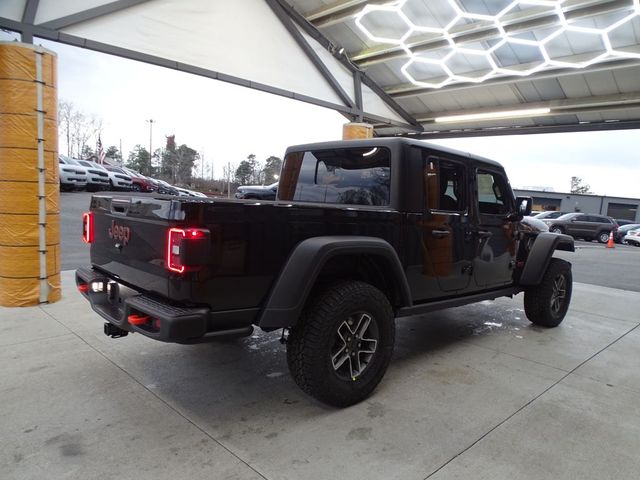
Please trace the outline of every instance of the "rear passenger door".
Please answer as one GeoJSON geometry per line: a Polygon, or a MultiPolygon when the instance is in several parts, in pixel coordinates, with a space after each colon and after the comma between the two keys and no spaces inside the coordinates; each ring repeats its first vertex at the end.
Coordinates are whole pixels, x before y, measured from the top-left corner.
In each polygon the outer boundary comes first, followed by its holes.
{"type": "Polygon", "coordinates": [[[507,219],[508,215],[515,211],[515,201],[511,190],[503,172],[498,169],[484,168],[478,168],[475,172],[475,203],[477,223],[473,233],[475,246],[474,271],[475,284],[478,289],[486,289],[511,284],[513,280],[513,272],[515,265],[516,248],[517,244],[515,223],[507,219]]]}
{"type": "Polygon", "coordinates": [[[422,218],[418,221],[422,259],[422,271],[424,291],[417,298],[437,297],[439,292],[427,291],[436,279],[440,294],[445,296],[454,293],[460,293],[468,289],[471,276],[473,249],[470,238],[469,184],[467,165],[453,156],[439,154],[434,156],[427,150],[423,150],[422,165],[423,170],[424,208],[422,218]]]}
{"type": "Polygon", "coordinates": [[[580,214],[573,217],[567,225],[565,231],[570,235],[582,238],[589,238],[595,235],[593,222],[590,222],[589,216],[584,214],[580,214]]]}

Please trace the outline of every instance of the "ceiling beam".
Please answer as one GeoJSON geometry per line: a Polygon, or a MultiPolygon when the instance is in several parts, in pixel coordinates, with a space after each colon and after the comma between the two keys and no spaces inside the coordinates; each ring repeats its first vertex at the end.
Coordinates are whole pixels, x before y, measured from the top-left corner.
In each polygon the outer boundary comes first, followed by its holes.
{"type": "Polygon", "coordinates": [[[418,122],[401,106],[392,98],[373,80],[369,76],[350,61],[348,57],[344,54],[344,50],[335,45],[285,0],[277,0],[285,11],[298,26],[314,39],[328,51],[348,70],[353,73],[360,72],[360,80],[362,84],[368,87],[388,106],[407,122],[413,126],[412,130],[420,131],[422,128],[418,122]]]}
{"type": "Polygon", "coordinates": [[[594,111],[607,111],[630,108],[636,108],[640,107],[640,93],[626,93],[620,94],[595,96],[527,103],[506,106],[459,110],[459,111],[432,112],[415,115],[419,122],[423,124],[434,124],[436,118],[441,117],[448,116],[481,114],[490,112],[509,111],[528,109],[549,108],[551,112],[547,114],[537,115],[534,117],[565,115],[576,114],[594,111]]]}
{"type": "MultiPolygon", "coordinates": [[[[39,3],[39,0],[28,0],[25,4],[23,12],[22,21],[25,24],[33,24],[35,19],[39,3]]],[[[21,32],[21,41],[25,43],[33,43],[33,34],[32,30],[28,28],[21,32]]]]}
{"type": "Polygon", "coordinates": [[[304,17],[317,28],[325,28],[342,22],[357,15],[367,4],[374,5],[387,4],[391,0],[339,0],[312,11],[304,17]]]}
{"type": "MultiPolygon", "coordinates": [[[[294,24],[290,17],[288,16],[276,0],[265,0],[276,16],[300,48],[336,94],[345,105],[354,108],[356,107],[355,103],[345,91],[322,60],[304,38],[302,34],[294,24]]],[[[363,117],[361,110],[356,116],[363,117]]]]}
{"type": "Polygon", "coordinates": [[[640,61],[633,59],[619,59],[598,63],[582,69],[570,68],[561,68],[542,71],[529,76],[505,76],[492,78],[480,83],[459,83],[450,85],[439,89],[420,87],[410,83],[386,87],[385,90],[390,96],[396,99],[410,98],[416,96],[422,96],[424,101],[426,96],[440,94],[443,92],[452,93],[465,90],[481,88],[492,86],[517,84],[523,82],[528,82],[545,79],[554,78],[578,74],[584,74],[625,68],[640,67],[640,61]]]}
{"type": "Polygon", "coordinates": [[[614,121],[594,122],[579,124],[539,125],[514,127],[484,128],[480,128],[456,130],[426,131],[422,133],[410,134],[402,134],[401,136],[423,140],[451,138],[494,136],[535,134],[598,131],[640,129],[640,120],[631,120],[629,121],[614,121]]]}
{"type": "MultiPolygon", "coordinates": [[[[538,7],[504,16],[502,23],[508,33],[524,32],[536,28],[543,28],[557,23],[557,16],[546,7],[538,7]]],[[[632,5],[630,0],[582,0],[564,4],[562,8],[568,21],[629,9],[632,5]]],[[[499,33],[492,22],[480,21],[456,27],[450,31],[452,38],[458,43],[464,43],[484,41],[498,38],[499,33]]],[[[356,53],[350,53],[349,58],[361,68],[398,58],[404,58],[408,56],[402,47],[396,46],[379,46],[356,53]]],[[[434,38],[434,34],[422,34],[407,42],[407,44],[414,53],[434,50],[448,46],[448,42],[439,35],[434,38]]]]}

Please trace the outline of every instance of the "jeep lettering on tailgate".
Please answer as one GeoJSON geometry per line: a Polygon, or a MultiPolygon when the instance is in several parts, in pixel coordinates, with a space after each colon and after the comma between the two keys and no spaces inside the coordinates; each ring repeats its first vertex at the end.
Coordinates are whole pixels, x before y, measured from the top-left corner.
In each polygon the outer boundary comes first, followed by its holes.
{"type": "Polygon", "coordinates": [[[115,220],[112,220],[111,226],[108,231],[109,238],[116,240],[121,241],[123,245],[127,245],[130,239],[131,235],[130,227],[128,227],[116,224],[115,220]]]}

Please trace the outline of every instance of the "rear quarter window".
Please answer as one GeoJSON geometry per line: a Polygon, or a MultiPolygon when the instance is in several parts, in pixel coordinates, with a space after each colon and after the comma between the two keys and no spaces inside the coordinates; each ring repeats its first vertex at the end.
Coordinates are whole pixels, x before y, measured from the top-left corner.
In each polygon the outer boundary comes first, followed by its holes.
{"type": "Polygon", "coordinates": [[[390,151],[383,147],[371,147],[369,148],[350,148],[297,152],[288,154],[283,165],[280,183],[279,199],[306,202],[340,204],[383,206],[390,205],[390,151]]]}

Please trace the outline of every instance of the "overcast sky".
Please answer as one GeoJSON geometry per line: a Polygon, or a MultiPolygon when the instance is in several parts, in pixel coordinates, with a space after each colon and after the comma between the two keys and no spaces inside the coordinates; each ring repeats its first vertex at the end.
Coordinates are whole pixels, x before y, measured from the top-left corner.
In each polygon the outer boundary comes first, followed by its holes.
{"type": "MultiPolygon", "coordinates": [[[[339,139],[346,119],[333,111],[222,82],[50,42],[42,41],[42,45],[58,53],[59,98],[72,102],[83,112],[101,117],[104,121],[102,140],[104,147],[122,144],[125,155],[137,144],[149,147],[149,119],[153,119],[153,149],[165,144],[165,135],[175,134],[177,143],[184,143],[204,154],[206,162],[213,165],[216,176],[222,176],[223,163],[237,164],[253,152],[261,161],[271,155],[282,156],[286,147],[291,144],[339,139]]],[[[594,193],[613,196],[640,197],[640,130],[469,138],[441,140],[437,143],[497,160],[506,167],[513,187],[549,187],[562,192],[569,190],[571,176],[577,176],[590,185],[594,193]]],[[[0,34],[0,40],[9,38],[0,34]]]]}

